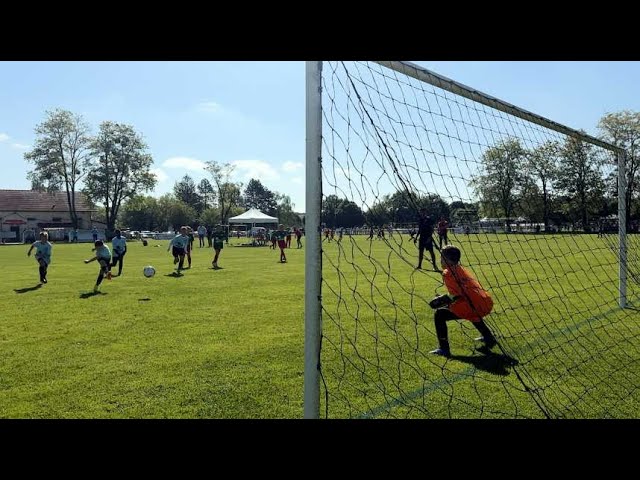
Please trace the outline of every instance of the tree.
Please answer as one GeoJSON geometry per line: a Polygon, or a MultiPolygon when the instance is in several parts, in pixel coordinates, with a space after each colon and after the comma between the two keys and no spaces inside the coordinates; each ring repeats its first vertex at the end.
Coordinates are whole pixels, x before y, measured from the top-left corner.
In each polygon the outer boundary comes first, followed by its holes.
{"type": "Polygon", "coordinates": [[[390,215],[386,203],[382,202],[378,202],[371,206],[365,214],[365,218],[366,222],[369,226],[381,226],[390,222],[390,215]]]}
{"type": "Polygon", "coordinates": [[[346,199],[342,199],[336,220],[338,226],[347,228],[360,227],[365,224],[365,215],[361,208],[354,202],[346,199]]]}
{"type": "Polygon", "coordinates": [[[585,231],[589,231],[588,220],[588,214],[590,207],[599,207],[598,201],[604,194],[604,181],[599,171],[600,163],[593,150],[593,146],[575,138],[568,137],[561,151],[560,162],[555,187],[566,193],[570,201],[570,205],[579,217],[585,231]]]}
{"type": "Polygon", "coordinates": [[[182,225],[190,225],[195,219],[197,214],[192,206],[188,205],[171,194],[164,194],[158,201],[158,203],[162,217],[162,223],[163,229],[170,229],[176,232],[182,225]]]}
{"type": "Polygon", "coordinates": [[[163,219],[157,199],[151,196],[136,195],[128,199],[122,207],[118,222],[123,225],[131,229],[140,231],[145,230],[152,231],[158,229],[165,229],[166,225],[163,224],[163,219]]]}
{"type": "Polygon", "coordinates": [[[542,199],[542,216],[546,231],[548,230],[551,195],[551,188],[558,172],[558,157],[560,154],[560,147],[558,143],[554,141],[547,141],[538,147],[530,151],[526,155],[526,170],[529,175],[540,182],[542,199]]]}
{"type": "Polygon", "coordinates": [[[336,195],[331,194],[324,198],[322,202],[321,223],[326,226],[333,228],[337,227],[337,217],[340,207],[342,200],[336,195]]]}
{"type": "Polygon", "coordinates": [[[219,213],[218,209],[212,208],[206,208],[200,215],[200,223],[205,225],[207,228],[215,226],[219,220],[219,213]]]}
{"type": "Polygon", "coordinates": [[[231,214],[240,203],[242,199],[241,192],[241,183],[226,182],[221,185],[220,189],[219,198],[223,199],[225,203],[220,203],[220,223],[226,225],[231,214]]]}
{"type": "Polygon", "coordinates": [[[243,197],[246,208],[255,208],[269,215],[275,215],[277,210],[277,199],[275,194],[265,187],[262,184],[259,180],[251,179],[245,188],[243,197]]]}
{"type": "Polygon", "coordinates": [[[200,195],[196,192],[196,185],[193,179],[189,175],[185,175],[181,180],[175,183],[173,188],[175,197],[179,200],[195,209],[198,214],[202,211],[202,204],[200,195]]]}
{"type": "Polygon", "coordinates": [[[479,218],[478,213],[478,206],[473,203],[466,203],[462,201],[454,201],[449,205],[450,219],[453,224],[462,224],[467,225],[474,222],[477,222],[479,218]]]}
{"type": "Polygon", "coordinates": [[[147,146],[140,135],[129,125],[108,121],[102,123],[98,134],[91,142],[92,157],[88,164],[84,191],[94,202],[101,202],[105,210],[107,230],[111,232],[115,230],[116,219],[123,201],[140,193],[153,189],[156,183],[155,175],[149,171],[153,163],[152,157],[146,152],[147,146]]]}
{"type": "Polygon", "coordinates": [[[276,205],[275,216],[280,220],[278,221],[286,226],[296,226],[300,224],[300,219],[297,214],[293,211],[294,205],[289,196],[275,192],[274,197],[276,201],[276,205]]]}
{"type": "MultiPolygon", "coordinates": [[[[543,201],[544,195],[539,187],[534,181],[525,181],[521,186],[517,204],[519,213],[531,222],[538,223],[548,217],[548,212],[546,217],[544,211],[545,206],[543,201]]],[[[545,230],[549,223],[545,222],[545,230]]]]}
{"type": "Polygon", "coordinates": [[[413,192],[409,193],[405,190],[400,190],[390,195],[386,195],[383,199],[381,203],[385,208],[388,215],[388,221],[397,224],[405,224],[417,222],[420,209],[426,208],[429,215],[436,219],[449,216],[449,206],[438,194],[430,194],[423,195],[413,192]]]}
{"type": "Polygon", "coordinates": [[[518,139],[508,138],[489,148],[482,154],[482,160],[485,171],[484,175],[478,175],[471,180],[471,185],[479,196],[487,211],[495,211],[499,208],[506,219],[506,224],[509,225],[514,212],[518,190],[523,182],[523,161],[525,153],[518,139]]]}
{"type": "Polygon", "coordinates": [[[412,193],[410,196],[405,190],[399,190],[392,194],[384,197],[383,202],[385,205],[390,217],[390,221],[396,224],[402,224],[415,222],[418,216],[419,209],[417,206],[416,201],[419,195],[412,193]]]}
{"type": "Polygon", "coordinates": [[[210,182],[205,178],[203,178],[198,185],[198,191],[200,195],[200,199],[202,204],[202,210],[208,210],[209,206],[213,206],[215,199],[215,192],[210,182]]]}
{"type": "Polygon", "coordinates": [[[34,148],[24,154],[25,161],[34,163],[34,169],[28,173],[27,178],[32,182],[32,188],[50,191],[56,191],[64,189],[66,193],[69,212],[74,229],[78,227],[78,216],[76,210],[76,191],[86,173],[85,169],[89,156],[91,140],[88,126],[82,117],[66,110],[57,109],[53,111],[46,111],[46,120],[35,128],[36,137],[34,148]]]}
{"type": "Polygon", "coordinates": [[[240,191],[242,184],[231,182],[231,175],[236,167],[228,163],[222,164],[215,161],[207,161],[205,170],[209,173],[212,179],[212,185],[216,191],[220,216],[220,223],[226,224],[229,213],[232,208],[239,204],[241,198],[240,191]]]}
{"type": "MultiPolygon", "coordinates": [[[[640,192],[640,181],[639,177],[640,165],[640,112],[636,112],[626,110],[619,112],[606,114],[599,122],[598,127],[601,133],[601,138],[606,141],[624,149],[626,152],[626,178],[627,188],[625,202],[626,202],[627,222],[630,220],[632,211],[633,199],[637,197],[640,192]]],[[[611,180],[617,187],[617,177],[611,180]]]]}

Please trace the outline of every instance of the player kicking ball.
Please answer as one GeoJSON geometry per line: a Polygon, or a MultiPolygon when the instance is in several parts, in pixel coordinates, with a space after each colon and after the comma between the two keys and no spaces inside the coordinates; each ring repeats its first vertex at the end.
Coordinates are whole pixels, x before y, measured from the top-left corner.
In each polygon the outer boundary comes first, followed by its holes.
{"type": "Polygon", "coordinates": [[[100,269],[93,292],[97,294],[100,290],[100,285],[105,277],[109,280],[112,278],[110,268],[111,270],[111,252],[108,247],[101,240],[97,240],[94,245],[95,256],[90,259],[84,260],[84,263],[87,264],[93,261],[98,261],[100,265],[100,269]]]}

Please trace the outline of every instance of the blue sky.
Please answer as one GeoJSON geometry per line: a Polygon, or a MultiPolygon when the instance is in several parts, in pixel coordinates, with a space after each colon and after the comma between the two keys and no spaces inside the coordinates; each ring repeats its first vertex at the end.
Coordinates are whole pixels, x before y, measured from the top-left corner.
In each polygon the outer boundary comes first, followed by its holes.
{"type": "MultiPolygon", "coordinates": [[[[29,189],[26,174],[30,167],[23,159],[23,154],[34,142],[34,127],[43,120],[45,110],[60,107],[82,115],[96,131],[100,122],[108,120],[132,124],[147,140],[159,181],[154,195],[170,192],[175,181],[188,174],[198,181],[206,176],[201,167],[207,159],[236,164],[236,179],[245,183],[251,178],[259,178],[268,188],[290,195],[297,211],[304,211],[305,108],[305,62],[0,62],[0,163],[3,173],[0,177],[0,188],[29,189]]],[[[640,62],[442,62],[414,61],[431,70],[563,124],[597,135],[597,123],[604,114],[625,109],[640,111],[640,62]]]]}

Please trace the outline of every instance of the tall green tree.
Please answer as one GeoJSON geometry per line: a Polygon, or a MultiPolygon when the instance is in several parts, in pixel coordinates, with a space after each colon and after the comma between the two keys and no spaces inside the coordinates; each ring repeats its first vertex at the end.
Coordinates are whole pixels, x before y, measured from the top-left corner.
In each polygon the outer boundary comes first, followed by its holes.
{"type": "MultiPolygon", "coordinates": [[[[526,153],[526,157],[525,164],[526,172],[533,179],[539,183],[540,187],[542,206],[542,215],[546,231],[549,225],[549,218],[551,202],[551,193],[554,181],[557,177],[558,173],[558,165],[561,149],[559,144],[554,141],[548,141],[526,153]]],[[[527,192],[532,192],[533,188],[529,188],[527,192]]]]}
{"type": "Polygon", "coordinates": [[[199,194],[202,205],[202,210],[205,210],[213,206],[215,199],[215,191],[212,186],[208,179],[204,178],[199,182],[197,189],[199,194]]]}
{"type": "MultiPolygon", "coordinates": [[[[602,139],[622,148],[626,151],[626,178],[627,188],[625,201],[626,203],[627,221],[630,220],[635,199],[640,195],[640,112],[636,112],[628,110],[619,112],[606,114],[601,119],[598,125],[602,139]]],[[[611,182],[617,190],[617,178],[612,178],[611,182]]]]}
{"type": "Polygon", "coordinates": [[[341,206],[342,200],[336,195],[333,194],[323,198],[322,202],[321,221],[322,224],[328,227],[334,228],[338,226],[337,221],[337,217],[341,206]]]}
{"type": "Polygon", "coordinates": [[[601,206],[601,200],[604,195],[605,183],[600,170],[600,161],[594,152],[593,146],[570,136],[566,141],[561,150],[558,172],[555,187],[567,195],[570,200],[569,208],[570,212],[574,212],[574,217],[579,218],[586,232],[589,228],[589,211],[595,209],[599,210],[601,206]]]}
{"type": "Polygon", "coordinates": [[[220,223],[226,224],[229,216],[231,209],[240,204],[242,198],[241,193],[242,183],[231,182],[231,176],[236,166],[227,163],[223,164],[215,161],[207,161],[205,169],[209,174],[211,178],[213,187],[216,192],[219,212],[220,212],[220,223]]]}
{"type": "Polygon", "coordinates": [[[175,197],[187,205],[191,206],[197,213],[201,213],[203,205],[199,194],[198,194],[196,185],[193,179],[189,175],[185,175],[183,178],[175,183],[173,189],[175,197]]]}
{"type": "Polygon", "coordinates": [[[34,164],[34,168],[28,173],[27,178],[32,182],[32,188],[53,191],[65,190],[66,194],[69,214],[74,228],[78,228],[78,215],[76,211],[76,194],[83,178],[86,174],[86,167],[89,159],[91,143],[90,128],[80,115],[61,109],[45,112],[45,121],[35,127],[36,138],[33,149],[25,153],[24,157],[26,161],[34,164]]]}
{"type": "Polygon", "coordinates": [[[485,210],[499,212],[506,217],[506,223],[510,226],[510,220],[514,215],[519,189],[523,183],[523,168],[525,152],[518,139],[508,138],[489,148],[483,153],[482,158],[484,173],[473,178],[470,183],[480,198],[485,210]]]}
{"type": "Polygon", "coordinates": [[[290,196],[275,192],[274,196],[276,203],[275,216],[280,220],[278,221],[286,226],[297,226],[301,225],[301,221],[297,214],[292,209],[296,206],[292,203],[290,196]]]}
{"type": "Polygon", "coordinates": [[[153,161],[151,155],[147,153],[147,144],[143,141],[142,136],[129,125],[106,121],[101,124],[97,135],[92,139],[91,146],[92,156],[88,164],[84,192],[95,202],[100,202],[105,210],[107,230],[113,232],[115,228],[116,220],[123,201],[136,195],[153,189],[156,183],[155,175],[150,171],[153,161]]]}
{"type": "Polygon", "coordinates": [[[347,228],[358,227],[362,227],[366,222],[364,213],[360,207],[354,202],[346,199],[342,199],[336,220],[337,226],[347,228]]]}
{"type": "Polygon", "coordinates": [[[267,214],[272,216],[276,214],[278,201],[275,194],[263,185],[259,180],[251,179],[246,186],[243,195],[244,203],[247,208],[255,208],[267,214]]]}
{"type": "Polygon", "coordinates": [[[368,226],[377,226],[379,227],[390,222],[391,218],[388,208],[387,204],[384,202],[378,202],[369,207],[365,214],[365,219],[368,226]]]}
{"type": "Polygon", "coordinates": [[[140,231],[144,230],[153,231],[159,229],[165,229],[163,217],[157,199],[151,196],[136,195],[128,199],[123,205],[120,211],[119,216],[118,223],[130,229],[140,231]]]}
{"type": "Polygon", "coordinates": [[[158,199],[158,203],[162,216],[161,222],[164,229],[169,229],[177,232],[182,225],[190,225],[195,221],[197,214],[195,210],[192,206],[188,205],[173,195],[169,194],[165,194],[158,199]]]}

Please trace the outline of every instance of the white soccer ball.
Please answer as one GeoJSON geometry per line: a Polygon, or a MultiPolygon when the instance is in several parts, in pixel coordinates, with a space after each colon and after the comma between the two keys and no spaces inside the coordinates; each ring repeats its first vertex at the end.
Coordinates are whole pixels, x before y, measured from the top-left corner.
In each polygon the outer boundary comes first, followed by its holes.
{"type": "Polygon", "coordinates": [[[143,272],[144,276],[148,278],[153,277],[155,274],[155,268],[152,266],[146,266],[145,268],[144,266],[143,272]]]}

